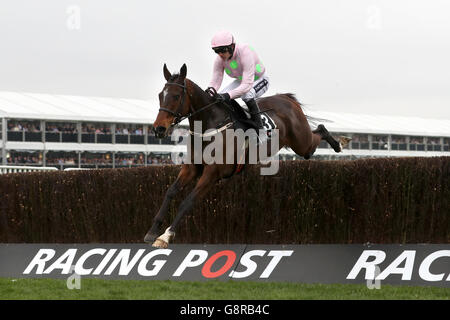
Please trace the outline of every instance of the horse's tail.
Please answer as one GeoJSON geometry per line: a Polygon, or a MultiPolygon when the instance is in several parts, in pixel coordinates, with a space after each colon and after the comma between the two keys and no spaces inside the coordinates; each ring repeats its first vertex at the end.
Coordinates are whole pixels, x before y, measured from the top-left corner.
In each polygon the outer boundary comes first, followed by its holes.
{"type": "MultiPolygon", "coordinates": [[[[321,118],[313,117],[306,114],[305,113],[305,118],[306,116],[308,122],[315,127],[321,122],[333,122],[329,120],[321,118]]],[[[295,94],[291,93],[283,93],[285,94],[280,94],[285,96],[294,102],[295,106],[296,104],[304,113],[304,104],[300,103],[296,97],[295,94]]]]}

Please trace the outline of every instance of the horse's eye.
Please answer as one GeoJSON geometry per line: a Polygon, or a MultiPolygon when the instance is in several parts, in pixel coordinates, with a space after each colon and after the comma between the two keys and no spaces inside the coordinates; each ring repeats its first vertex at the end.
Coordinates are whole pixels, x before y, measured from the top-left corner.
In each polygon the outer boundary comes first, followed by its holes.
{"type": "Polygon", "coordinates": [[[175,100],[178,100],[180,97],[180,95],[175,95],[173,96],[175,100]]]}

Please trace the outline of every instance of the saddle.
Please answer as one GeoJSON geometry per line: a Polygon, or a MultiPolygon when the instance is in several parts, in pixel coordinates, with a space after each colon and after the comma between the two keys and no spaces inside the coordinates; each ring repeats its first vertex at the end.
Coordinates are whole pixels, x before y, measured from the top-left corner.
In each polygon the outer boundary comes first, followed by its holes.
{"type": "MultiPolygon", "coordinates": [[[[229,111],[230,119],[233,123],[233,129],[242,129],[245,131],[250,128],[252,128],[258,132],[258,126],[251,120],[251,116],[248,110],[247,106],[241,106],[236,100],[232,99],[228,102],[222,101],[223,104],[227,107],[229,111]]],[[[208,87],[205,91],[212,96],[218,97],[217,91],[212,87],[208,87]]]]}
{"type": "Polygon", "coordinates": [[[260,132],[257,130],[265,130],[267,137],[271,138],[272,130],[277,128],[276,124],[270,116],[265,111],[261,112],[261,119],[263,123],[263,128],[259,128],[255,122],[251,118],[251,116],[247,106],[245,105],[241,106],[236,100],[231,100],[228,104],[232,111],[232,119],[235,123],[234,129],[240,128],[244,130],[244,131],[250,128],[254,129],[256,132],[260,132]]]}
{"type": "MultiPolygon", "coordinates": [[[[236,131],[236,129],[241,129],[245,131],[249,129],[253,129],[257,132],[262,129],[266,130],[266,136],[269,140],[272,135],[272,129],[276,129],[276,125],[266,112],[261,112],[261,117],[263,121],[263,128],[260,128],[257,125],[252,119],[248,109],[246,105],[242,106],[235,100],[233,99],[229,102],[224,102],[229,108],[230,112],[229,112],[231,120],[234,124],[233,127],[236,131]]],[[[245,163],[240,164],[236,164],[235,170],[229,177],[242,172],[245,167],[245,163]]],[[[258,135],[258,140],[257,144],[262,143],[265,139],[258,135]]],[[[245,147],[247,149],[249,141],[247,139],[245,147]]]]}
{"type": "Polygon", "coordinates": [[[255,122],[251,120],[251,116],[246,106],[241,106],[236,100],[232,99],[228,104],[230,108],[231,112],[230,115],[232,119],[232,120],[235,124],[234,128],[237,129],[243,129],[244,131],[250,128],[251,128],[257,131],[259,129],[258,128],[255,122]]]}

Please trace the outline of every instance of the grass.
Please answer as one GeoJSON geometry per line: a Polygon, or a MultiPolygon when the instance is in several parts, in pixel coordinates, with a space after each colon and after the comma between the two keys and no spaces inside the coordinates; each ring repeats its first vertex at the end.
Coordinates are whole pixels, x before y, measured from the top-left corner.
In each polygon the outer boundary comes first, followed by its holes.
{"type": "Polygon", "coordinates": [[[351,284],[339,285],[284,283],[239,282],[235,281],[223,282],[219,281],[195,282],[121,280],[81,279],[81,289],[68,290],[66,280],[46,279],[14,279],[0,278],[0,300],[89,300],[93,299],[134,300],[150,299],[155,300],[252,300],[319,300],[323,299],[332,300],[350,299],[355,300],[365,299],[396,300],[450,300],[450,288],[393,286],[382,285],[380,289],[369,290],[365,285],[355,285],[351,284]]]}

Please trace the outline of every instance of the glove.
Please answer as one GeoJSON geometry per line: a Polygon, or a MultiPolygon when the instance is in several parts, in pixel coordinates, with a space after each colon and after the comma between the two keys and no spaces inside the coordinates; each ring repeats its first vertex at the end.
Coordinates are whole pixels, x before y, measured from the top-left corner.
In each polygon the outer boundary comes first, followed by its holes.
{"type": "Polygon", "coordinates": [[[229,102],[231,99],[230,95],[227,93],[220,93],[222,94],[218,94],[216,98],[217,98],[217,100],[224,102],[229,102]]]}

